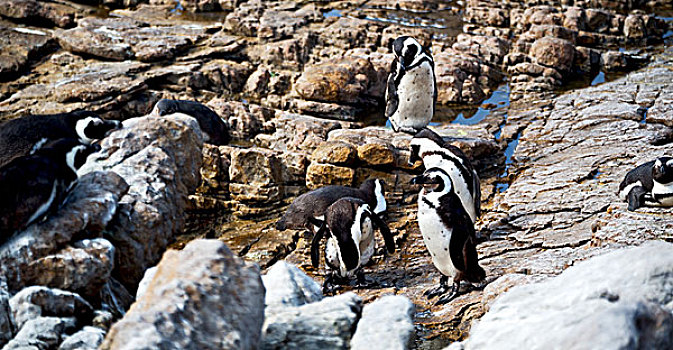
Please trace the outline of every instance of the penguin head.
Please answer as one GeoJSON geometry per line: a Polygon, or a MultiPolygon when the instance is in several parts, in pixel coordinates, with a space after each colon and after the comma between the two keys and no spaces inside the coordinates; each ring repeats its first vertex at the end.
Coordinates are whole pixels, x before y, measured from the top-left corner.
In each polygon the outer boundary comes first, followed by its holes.
{"type": "Polygon", "coordinates": [[[342,276],[358,267],[360,260],[359,241],[355,243],[354,238],[360,233],[362,222],[365,218],[363,212],[368,210],[369,206],[360,199],[349,197],[344,197],[332,204],[327,210],[325,216],[325,223],[329,229],[328,234],[337,242],[341,266],[340,271],[342,276]]]}
{"type": "Polygon", "coordinates": [[[409,36],[401,36],[393,41],[392,46],[393,52],[404,67],[414,66],[421,58],[428,57],[432,63],[432,56],[417,40],[409,36]]]}
{"type": "Polygon", "coordinates": [[[93,153],[98,151],[102,148],[96,144],[85,144],[76,139],[68,138],[64,138],[51,141],[44,144],[39,149],[35,150],[35,155],[48,157],[67,166],[75,172],[85,163],[88,156],[93,153]]]}
{"type": "Polygon", "coordinates": [[[444,141],[441,136],[440,136],[433,131],[427,128],[423,128],[423,129],[416,133],[412,139],[410,143],[410,154],[408,166],[413,166],[417,161],[422,160],[422,154],[426,152],[437,148],[441,148],[444,143],[444,141]]]}
{"type": "Polygon", "coordinates": [[[166,99],[161,99],[156,103],[152,112],[150,114],[158,116],[163,116],[179,112],[178,101],[174,100],[166,99]]]}
{"type": "Polygon", "coordinates": [[[98,140],[103,138],[113,130],[122,128],[122,122],[115,120],[105,120],[93,112],[85,111],[78,111],[71,113],[75,119],[74,125],[76,133],[80,140],[84,143],[91,144],[94,140],[98,140]]]}
{"type": "Polygon", "coordinates": [[[431,192],[446,193],[452,191],[453,185],[450,176],[443,169],[436,167],[427,170],[421,175],[413,178],[410,182],[412,184],[417,184],[422,185],[425,192],[431,192]]]}
{"type": "Polygon", "coordinates": [[[673,158],[664,156],[656,159],[652,169],[652,178],[659,183],[663,184],[667,184],[673,182],[673,158]]]}

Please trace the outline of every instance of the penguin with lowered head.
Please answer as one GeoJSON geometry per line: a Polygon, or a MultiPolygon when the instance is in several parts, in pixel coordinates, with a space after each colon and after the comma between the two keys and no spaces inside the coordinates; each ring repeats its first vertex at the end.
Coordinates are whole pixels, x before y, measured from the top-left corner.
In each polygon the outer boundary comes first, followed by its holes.
{"type": "Polygon", "coordinates": [[[392,63],[387,82],[386,93],[386,103],[385,116],[389,120],[394,131],[400,131],[412,134],[427,126],[433,117],[437,98],[437,90],[434,69],[434,63],[431,53],[417,41],[413,38],[408,36],[401,36],[393,41],[392,48],[395,58],[392,63]]]}
{"type": "Polygon", "coordinates": [[[77,181],[77,169],[83,165],[90,154],[99,150],[101,146],[84,144],[78,140],[65,138],[49,142],[41,146],[32,154],[16,158],[0,168],[0,243],[4,243],[8,239],[16,232],[41,219],[60,206],[66,197],[69,190],[77,181]]]}
{"type": "Polygon", "coordinates": [[[345,197],[336,201],[326,209],[324,222],[314,237],[311,244],[311,256],[312,264],[316,269],[319,265],[320,255],[320,243],[324,235],[328,236],[325,251],[325,260],[329,273],[323,285],[323,292],[331,291],[334,284],[357,275],[358,283],[362,285],[366,284],[361,268],[368,263],[375,251],[376,243],[373,229],[378,228],[382,235],[388,252],[392,254],[395,250],[393,237],[388,227],[376,214],[371,211],[368,203],[359,198],[345,197]]]}
{"type": "Polygon", "coordinates": [[[82,143],[89,144],[104,137],[111,131],[122,127],[122,122],[115,120],[104,120],[94,112],[82,110],[65,113],[45,115],[30,115],[10,120],[0,124],[0,166],[7,164],[14,158],[27,155],[38,146],[52,140],[63,138],[70,138],[79,139],[82,143]]]}
{"type": "Polygon", "coordinates": [[[346,186],[330,185],[313,190],[303,194],[297,197],[288,208],[284,214],[276,223],[276,229],[282,231],[286,229],[306,229],[314,233],[322,226],[327,208],[339,199],[345,197],[351,197],[358,198],[366,202],[374,213],[378,215],[383,215],[387,208],[385,197],[384,182],[379,179],[367,179],[361,184],[359,188],[354,188],[346,186]]]}
{"type": "Polygon", "coordinates": [[[459,148],[447,143],[438,134],[427,128],[425,128],[414,135],[410,143],[410,155],[409,162],[412,166],[417,160],[422,160],[425,169],[436,167],[443,169],[450,176],[454,186],[454,192],[457,196],[470,217],[471,221],[474,223],[480,214],[481,193],[479,176],[468,158],[459,148]]]}
{"type": "Polygon", "coordinates": [[[224,145],[228,144],[230,140],[229,127],[218,114],[208,107],[196,101],[163,99],[157,102],[151,114],[159,116],[164,116],[176,113],[186,114],[196,119],[201,129],[204,138],[204,142],[216,145],[224,145]]]}
{"type": "Polygon", "coordinates": [[[618,195],[624,200],[628,201],[628,210],[634,211],[640,207],[645,205],[673,207],[673,157],[664,156],[640,165],[627,173],[623,181],[620,183],[618,195]]]}
{"type": "Polygon", "coordinates": [[[412,179],[412,183],[422,185],[418,200],[418,211],[417,218],[420,230],[426,247],[430,253],[434,266],[441,272],[440,285],[427,291],[425,295],[429,298],[440,296],[435,304],[442,304],[450,301],[458,295],[461,281],[480,283],[485,279],[485,272],[478,262],[475,232],[473,224],[460,199],[455,192],[452,180],[449,174],[442,168],[429,168],[421,175],[412,179]],[[447,284],[450,277],[453,281],[451,287],[447,284]]]}

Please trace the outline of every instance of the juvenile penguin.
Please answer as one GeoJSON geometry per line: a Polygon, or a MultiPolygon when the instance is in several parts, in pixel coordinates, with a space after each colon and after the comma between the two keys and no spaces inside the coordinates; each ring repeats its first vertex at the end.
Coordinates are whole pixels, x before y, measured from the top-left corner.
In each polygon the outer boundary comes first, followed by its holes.
{"type": "Polygon", "coordinates": [[[374,237],[374,227],[378,228],[382,235],[388,252],[392,254],[395,250],[393,237],[387,225],[375,214],[371,211],[369,205],[362,199],[351,197],[345,197],[338,200],[328,207],[325,212],[325,221],[313,238],[311,246],[311,256],[312,264],[316,269],[319,265],[320,253],[320,243],[324,235],[328,235],[325,250],[325,262],[330,272],[323,286],[323,291],[329,291],[335,281],[349,278],[357,274],[359,284],[365,283],[364,276],[361,271],[361,267],[367,264],[375,251],[376,241],[374,237]]]}
{"type": "Polygon", "coordinates": [[[409,161],[410,165],[414,164],[417,160],[422,160],[425,169],[436,167],[441,168],[449,174],[454,185],[454,191],[457,196],[470,217],[473,224],[480,215],[480,206],[481,194],[479,177],[468,158],[459,148],[447,143],[437,134],[429,129],[425,128],[416,134],[410,143],[410,156],[409,161]]]}
{"type": "Polygon", "coordinates": [[[476,248],[475,230],[473,224],[455,192],[451,178],[445,170],[440,168],[430,168],[421,175],[413,179],[412,182],[423,186],[418,199],[418,224],[426,246],[431,255],[433,263],[442,275],[438,287],[426,291],[425,295],[429,298],[441,296],[435,304],[442,304],[448,302],[457,296],[459,292],[460,282],[464,280],[474,283],[479,283],[485,279],[485,272],[479,264],[476,248]],[[453,278],[453,284],[449,288],[448,283],[449,278],[453,278]]]}
{"type": "Polygon", "coordinates": [[[628,202],[628,210],[633,211],[644,205],[665,206],[673,206],[673,157],[660,157],[655,160],[644,163],[628,172],[619,187],[618,195],[628,202]]]}
{"type": "Polygon", "coordinates": [[[394,131],[401,131],[412,134],[429,124],[434,114],[437,97],[437,91],[434,70],[434,63],[431,53],[413,38],[408,36],[401,36],[393,41],[392,46],[395,57],[391,67],[387,82],[386,95],[386,106],[385,115],[389,120],[394,131]]]}
{"type": "Polygon", "coordinates": [[[69,190],[75,183],[77,179],[76,170],[84,164],[88,155],[101,149],[99,145],[92,145],[84,144],[75,139],[59,139],[41,146],[33,154],[16,158],[0,168],[0,243],[4,243],[15,232],[23,229],[32,223],[36,222],[61,205],[69,190]]]}
{"type": "Polygon", "coordinates": [[[310,191],[299,196],[294,200],[285,213],[276,223],[276,228],[281,231],[287,229],[306,229],[314,233],[322,225],[326,209],[339,199],[345,197],[354,197],[364,200],[377,215],[381,215],[386,211],[387,207],[384,195],[384,182],[379,179],[368,179],[362,183],[359,188],[355,188],[344,186],[329,185],[310,191]]]}
{"type": "Polygon", "coordinates": [[[163,99],[157,102],[151,114],[161,116],[177,113],[186,114],[196,119],[203,133],[204,142],[216,145],[224,145],[228,144],[230,140],[229,129],[228,125],[224,122],[220,116],[211,109],[204,105],[196,101],[163,99]]]}
{"type": "Polygon", "coordinates": [[[121,128],[121,122],[114,120],[105,120],[92,112],[82,110],[67,113],[44,115],[30,115],[10,120],[0,124],[0,167],[6,164],[16,157],[28,155],[36,145],[42,144],[48,141],[63,138],[75,138],[86,144],[90,144],[95,140],[103,139],[111,130],[121,128]]]}

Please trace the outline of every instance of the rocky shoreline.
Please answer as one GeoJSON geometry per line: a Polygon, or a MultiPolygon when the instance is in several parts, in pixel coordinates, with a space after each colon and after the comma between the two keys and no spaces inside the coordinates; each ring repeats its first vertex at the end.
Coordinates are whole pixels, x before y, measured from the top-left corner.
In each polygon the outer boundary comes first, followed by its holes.
{"type": "MultiPolygon", "coordinates": [[[[615,192],[626,171],[659,155],[672,154],[673,124],[673,57],[670,12],[665,2],[621,1],[511,1],[506,3],[471,0],[460,6],[440,1],[400,1],[395,8],[382,1],[105,1],[106,9],[68,1],[0,0],[0,121],[29,113],[54,113],[84,108],[124,122],[125,127],[102,141],[103,152],[80,170],[81,181],[59,215],[36,225],[1,247],[0,345],[43,349],[130,348],[170,345],[181,348],[280,348],[299,347],[359,348],[388,340],[386,347],[437,349],[459,340],[452,348],[502,348],[501,342],[486,343],[490,329],[499,327],[495,310],[506,310],[517,294],[551,285],[601,257],[607,265],[622,247],[645,244],[639,257],[670,252],[670,245],[646,243],[652,240],[671,241],[671,212],[664,208],[644,208],[630,213],[615,192]],[[392,132],[380,113],[390,61],[389,43],[403,33],[433,46],[440,105],[432,127],[467,153],[482,178],[482,216],[478,222],[480,260],[490,282],[442,306],[434,306],[421,295],[438,280],[415,222],[417,189],[407,182],[421,170],[408,164],[410,136],[392,132]],[[385,180],[388,218],[399,251],[392,255],[376,254],[364,272],[382,288],[357,290],[347,286],[338,296],[324,296],[314,291],[326,272],[311,267],[307,232],[274,230],[274,222],[297,194],[328,184],[356,185],[371,176],[385,180]],[[161,97],[202,101],[229,123],[234,141],[225,147],[204,144],[195,121],[143,117],[161,97]],[[223,306],[231,318],[202,319],[200,310],[223,306]],[[245,293],[231,291],[225,282],[230,276],[245,293]],[[654,9],[665,9],[669,15],[652,15],[654,9]],[[157,263],[156,275],[142,276],[157,263]],[[135,299],[139,283],[146,289],[135,299]],[[231,302],[231,294],[246,296],[231,302]],[[283,292],[283,285],[299,286],[283,292]]],[[[661,349],[673,326],[669,292],[644,291],[642,297],[631,296],[627,281],[614,279],[603,300],[630,310],[639,302],[636,312],[620,314],[627,320],[646,319],[662,326],[632,336],[661,349]]],[[[663,271],[644,263],[636,273],[663,271]]]]}

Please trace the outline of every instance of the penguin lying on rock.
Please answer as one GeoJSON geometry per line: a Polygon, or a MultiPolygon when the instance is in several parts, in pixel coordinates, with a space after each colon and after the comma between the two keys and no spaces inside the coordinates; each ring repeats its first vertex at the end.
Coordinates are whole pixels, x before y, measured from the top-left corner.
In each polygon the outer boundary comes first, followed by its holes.
{"type": "Polygon", "coordinates": [[[230,140],[229,129],[228,125],[224,122],[220,116],[211,109],[204,105],[195,101],[162,99],[156,103],[151,115],[163,116],[176,113],[184,114],[192,117],[196,119],[203,133],[204,142],[216,145],[224,145],[228,144],[230,140]]]}
{"type": "Polygon", "coordinates": [[[83,110],[65,113],[46,115],[30,115],[10,120],[0,124],[0,167],[17,157],[28,155],[34,147],[48,141],[63,138],[70,138],[79,139],[82,143],[90,144],[95,140],[103,139],[111,130],[122,128],[121,122],[114,120],[104,120],[95,113],[83,110]]]}
{"type": "Polygon", "coordinates": [[[443,168],[430,168],[421,175],[411,180],[412,184],[419,184],[423,186],[419,194],[417,219],[424,242],[431,255],[433,263],[442,275],[438,287],[426,291],[425,295],[429,298],[440,296],[436,304],[442,304],[450,301],[458,295],[461,281],[465,280],[474,283],[482,282],[485,278],[485,272],[478,262],[474,225],[456,193],[450,175],[443,168]],[[453,285],[449,288],[448,283],[449,278],[453,278],[453,285]]]}
{"type": "Polygon", "coordinates": [[[655,160],[642,164],[628,172],[619,187],[618,195],[628,202],[628,210],[633,211],[644,205],[665,206],[673,206],[673,157],[660,157],[655,160]]]}
{"type": "Polygon", "coordinates": [[[434,70],[434,62],[431,53],[413,38],[408,36],[401,36],[393,41],[392,48],[395,55],[395,59],[392,64],[388,78],[386,92],[386,106],[385,115],[389,120],[394,131],[400,131],[413,134],[428,125],[433,116],[437,97],[437,91],[434,70]]]}
{"type": "Polygon", "coordinates": [[[40,146],[33,154],[16,158],[0,168],[0,243],[4,243],[16,232],[41,219],[61,205],[71,187],[77,182],[77,169],[83,165],[90,154],[99,150],[101,146],[84,144],[75,139],[59,139],[40,146]]]}
{"type": "Polygon", "coordinates": [[[325,249],[325,261],[330,272],[323,285],[323,292],[328,292],[333,289],[333,283],[357,275],[359,286],[365,285],[365,280],[361,268],[368,263],[375,251],[376,241],[374,235],[374,227],[378,228],[382,235],[388,252],[392,254],[395,250],[393,237],[387,225],[374,213],[370,209],[369,205],[362,199],[351,197],[345,197],[338,200],[327,208],[324,222],[314,237],[311,244],[311,256],[312,264],[316,269],[319,265],[320,253],[320,243],[324,235],[327,235],[327,243],[325,249]]]}
{"type": "Polygon", "coordinates": [[[425,128],[417,133],[410,142],[410,155],[409,162],[411,166],[418,160],[422,160],[426,170],[435,167],[443,169],[450,177],[454,186],[454,191],[457,196],[470,217],[473,224],[480,215],[480,206],[481,194],[479,177],[468,158],[459,148],[447,143],[437,134],[429,129],[425,128]]]}
{"type": "Polygon", "coordinates": [[[379,179],[368,179],[362,183],[359,188],[355,188],[344,186],[329,185],[308,192],[301,195],[296,198],[276,224],[276,229],[281,231],[287,229],[306,229],[314,233],[322,226],[326,209],[339,199],[345,197],[352,197],[364,200],[377,215],[381,215],[385,212],[387,207],[384,195],[384,182],[379,179]]]}

